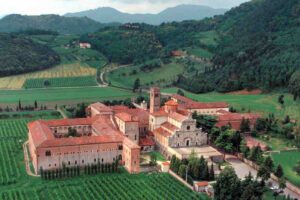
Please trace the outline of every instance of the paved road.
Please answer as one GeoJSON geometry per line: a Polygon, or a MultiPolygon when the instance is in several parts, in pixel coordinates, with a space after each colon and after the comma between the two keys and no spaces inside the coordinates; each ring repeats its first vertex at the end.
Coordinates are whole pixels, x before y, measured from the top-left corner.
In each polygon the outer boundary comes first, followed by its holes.
{"type": "Polygon", "coordinates": [[[27,147],[29,143],[29,141],[26,141],[23,145],[24,156],[24,160],[27,174],[30,176],[38,177],[40,176],[35,174],[31,171],[30,166],[30,161],[28,153],[27,147]]]}
{"type": "MultiPolygon", "coordinates": [[[[226,161],[229,162],[235,170],[238,177],[242,179],[251,172],[252,176],[255,177],[256,177],[257,173],[257,170],[256,170],[243,162],[236,158],[230,158],[226,161]]],[[[288,195],[293,198],[298,199],[300,200],[300,196],[295,193],[292,191],[286,188],[284,191],[285,195],[288,195]]],[[[272,185],[277,185],[278,187],[278,183],[273,180],[269,179],[271,180],[268,181],[272,183],[272,185]]]]}

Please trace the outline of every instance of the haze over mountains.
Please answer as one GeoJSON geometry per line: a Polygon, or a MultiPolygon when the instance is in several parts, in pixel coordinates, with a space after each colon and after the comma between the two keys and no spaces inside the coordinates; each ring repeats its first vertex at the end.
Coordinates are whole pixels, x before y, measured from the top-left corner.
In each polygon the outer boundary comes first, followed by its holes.
{"type": "Polygon", "coordinates": [[[158,25],[164,22],[171,22],[175,21],[178,22],[186,20],[200,20],[205,18],[223,14],[228,10],[224,9],[215,9],[210,7],[198,5],[180,5],[175,7],[169,8],[157,14],[130,14],[121,12],[113,8],[108,7],[104,7],[92,10],[90,10],[74,13],[68,13],[64,16],[69,17],[87,17],[101,23],[110,23],[114,22],[125,23],[145,23],[153,25],[158,25]]]}

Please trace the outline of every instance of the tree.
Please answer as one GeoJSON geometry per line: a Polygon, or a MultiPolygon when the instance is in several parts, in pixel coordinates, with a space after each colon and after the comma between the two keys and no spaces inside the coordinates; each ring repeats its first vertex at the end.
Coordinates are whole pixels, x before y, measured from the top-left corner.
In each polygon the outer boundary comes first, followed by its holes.
{"type": "Polygon", "coordinates": [[[284,120],[283,123],[283,124],[287,124],[290,123],[291,119],[290,121],[290,117],[291,116],[287,115],[284,120]]]}
{"type": "Polygon", "coordinates": [[[170,164],[170,168],[173,172],[174,170],[174,168],[176,160],[177,159],[175,155],[172,155],[170,164]]]}
{"type": "Polygon", "coordinates": [[[275,175],[279,178],[283,177],[284,174],[282,166],[279,164],[276,169],[275,174],[275,175]]]}
{"type": "Polygon", "coordinates": [[[178,175],[184,179],[186,179],[186,174],[187,166],[183,164],[181,165],[180,165],[178,173],[178,175]]]}
{"type": "Polygon", "coordinates": [[[137,92],[135,91],[138,90],[140,87],[140,80],[141,79],[137,78],[134,83],[133,88],[133,92],[137,92]]]}
{"type": "Polygon", "coordinates": [[[212,181],[215,179],[214,166],[212,163],[210,168],[209,175],[209,180],[212,181]]]}
{"type": "Polygon", "coordinates": [[[284,99],[284,95],[280,95],[278,98],[278,103],[280,103],[283,108],[285,102],[284,99]]]}
{"type": "Polygon", "coordinates": [[[266,157],[263,163],[263,166],[270,172],[272,172],[274,168],[274,164],[272,159],[269,155],[268,157],[266,157]]]}
{"type": "Polygon", "coordinates": [[[255,147],[250,150],[250,154],[248,158],[252,161],[253,161],[259,164],[263,160],[262,151],[260,147],[258,146],[255,147]]]}
{"type": "Polygon", "coordinates": [[[270,177],[270,175],[271,175],[269,170],[264,166],[260,166],[259,171],[258,169],[257,177],[260,177],[263,181],[267,181],[270,177]]]}
{"type": "Polygon", "coordinates": [[[21,101],[20,99],[18,105],[19,110],[22,110],[22,106],[21,101]]]}
{"type": "Polygon", "coordinates": [[[157,162],[157,158],[155,154],[151,154],[150,161],[150,165],[152,166],[156,166],[157,162]]]}
{"type": "Polygon", "coordinates": [[[242,133],[249,132],[250,130],[250,120],[248,119],[244,119],[243,117],[240,127],[240,129],[242,133]]]}
{"type": "Polygon", "coordinates": [[[284,177],[281,177],[279,180],[279,188],[283,190],[284,189],[286,188],[286,181],[284,177]]]}
{"type": "Polygon", "coordinates": [[[38,108],[38,104],[36,100],[35,99],[34,106],[36,110],[38,108]]]}
{"type": "Polygon", "coordinates": [[[229,167],[226,167],[220,174],[217,179],[216,182],[216,183],[214,186],[213,185],[215,194],[214,199],[216,200],[234,200],[239,199],[239,198],[241,195],[241,184],[240,180],[237,176],[233,168],[229,167]]]}
{"type": "Polygon", "coordinates": [[[49,80],[44,80],[44,83],[43,83],[45,87],[49,87],[50,85],[51,84],[49,80]]]}
{"type": "Polygon", "coordinates": [[[177,92],[178,95],[185,96],[184,92],[180,89],[178,89],[177,92]]]}

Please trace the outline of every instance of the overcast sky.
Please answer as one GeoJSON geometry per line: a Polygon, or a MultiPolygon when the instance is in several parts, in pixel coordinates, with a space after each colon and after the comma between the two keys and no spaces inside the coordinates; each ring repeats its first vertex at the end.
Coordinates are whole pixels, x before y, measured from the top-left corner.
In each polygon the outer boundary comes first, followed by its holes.
{"type": "Polygon", "coordinates": [[[197,4],[210,6],[216,8],[230,8],[238,5],[249,0],[0,0],[0,16],[14,13],[21,14],[33,15],[42,14],[64,14],[68,12],[74,12],[101,7],[112,7],[124,12],[135,13],[157,13],[163,10],[163,9],[181,4],[197,4]]]}

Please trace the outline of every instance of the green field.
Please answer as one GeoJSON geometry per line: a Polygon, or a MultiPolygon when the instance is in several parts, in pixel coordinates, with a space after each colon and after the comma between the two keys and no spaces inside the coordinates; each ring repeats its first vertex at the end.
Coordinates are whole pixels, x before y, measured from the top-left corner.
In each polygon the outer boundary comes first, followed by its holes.
{"type": "Polygon", "coordinates": [[[188,49],[188,53],[192,55],[194,55],[201,58],[207,58],[211,59],[213,56],[213,54],[207,50],[202,48],[190,48],[192,49],[188,49]]]}
{"type": "MultiPolygon", "coordinates": [[[[218,93],[196,94],[184,91],[186,96],[197,101],[208,102],[214,102],[223,101],[228,103],[232,106],[240,111],[244,111],[246,112],[249,110],[253,112],[260,112],[266,116],[270,113],[274,113],[277,118],[283,119],[287,114],[293,119],[300,120],[300,101],[294,102],[292,95],[288,94],[284,94],[285,96],[285,107],[282,108],[278,102],[278,97],[282,94],[278,93],[265,94],[255,95],[247,95],[225,94],[218,93]]],[[[168,89],[164,89],[163,92],[172,93],[176,93],[178,88],[170,88],[168,89]]]]}
{"type": "Polygon", "coordinates": [[[201,32],[197,33],[194,37],[195,39],[200,41],[203,44],[207,46],[217,47],[216,46],[218,45],[218,41],[219,37],[216,31],[208,31],[204,32],[201,32]]]}
{"type": "Polygon", "coordinates": [[[262,136],[258,138],[257,139],[262,141],[268,145],[271,149],[271,150],[278,151],[286,150],[288,148],[294,148],[293,140],[290,140],[283,137],[278,137],[278,135],[269,135],[272,136],[268,139],[262,136]]]}
{"type": "MultiPolygon", "coordinates": [[[[102,199],[106,200],[117,199],[131,200],[148,199],[170,199],[174,200],[195,199],[208,199],[206,196],[197,194],[187,188],[168,174],[157,173],[147,174],[130,175],[121,168],[120,173],[110,174],[87,175],[73,178],[66,179],[50,180],[46,181],[38,177],[31,177],[26,174],[23,154],[22,145],[27,139],[27,122],[34,120],[25,118],[16,120],[0,120],[0,200],[57,200],[102,199]]],[[[31,112],[32,115],[39,116],[40,112],[37,113],[31,112]]]]}
{"type": "Polygon", "coordinates": [[[51,89],[51,88],[46,89],[12,90],[0,90],[0,104],[6,104],[17,103],[20,99],[24,103],[32,103],[36,100],[39,102],[58,102],[56,101],[65,102],[75,101],[80,102],[88,102],[117,99],[124,99],[132,97],[136,95],[132,92],[115,88],[109,87],[104,88],[96,87],[84,87],[80,88],[55,88],[51,89]]]}
{"type": "Polygon", "coordinates": [[[47,78],[31,79],[27,79],[22,87],[27,89],[34,88],[42,88],[61,87],[70,87],[89,86],[97,86],[97,84],[96,80],[94,76],[83,76],[79,77],[74,77],[54,78],[47,78]],[[50,84],[47,86],[45,86],[45,83],[46,81],[50,84]]]}
{"type": "Polygon", "coordinates": [[[52,110],[45,110],[47,111],[41,110],[43,111],[31,111],[13,112],[0,112],[0,119],[17,119],[22,118],[31,119],[31,118],[33,119],[37,118],[42,119],[50,119],[54,117],[55,118],[60,117],[60,113],[58,111],[52,110]]]}
{"type": "Polygon", "coordinates": [[[286,152],[275,153],[271,154],[272,157],[276,165],[281,164],[283,168],[284,172],[285,175],[288,180],[297,186],[300,186],[300,177],[293,169],[300,160],[300,152],[298,151],[284,151],[286,152]]]}
{"type": "Polygon", "coordinates": [[[164,65],[158,68],[157,68],[150,72],[145,72],[140,70],[138,66],[134,66],[122,68],[118,69],[107,74],[105,78],[106,78],[107,82],[111,83],[111,85],[119,87],[128,88],[132,89],[135,79],[139,78],[142,86],[149,86],[153,85],[160,86],[166,86],[172,84],[179,74],[181,74],[184,72],[184,68],[181,64],[172,63],[170,64],[164,65]],[[136,70],[137,74],[133,74],[134,70],[136,70]]]}

